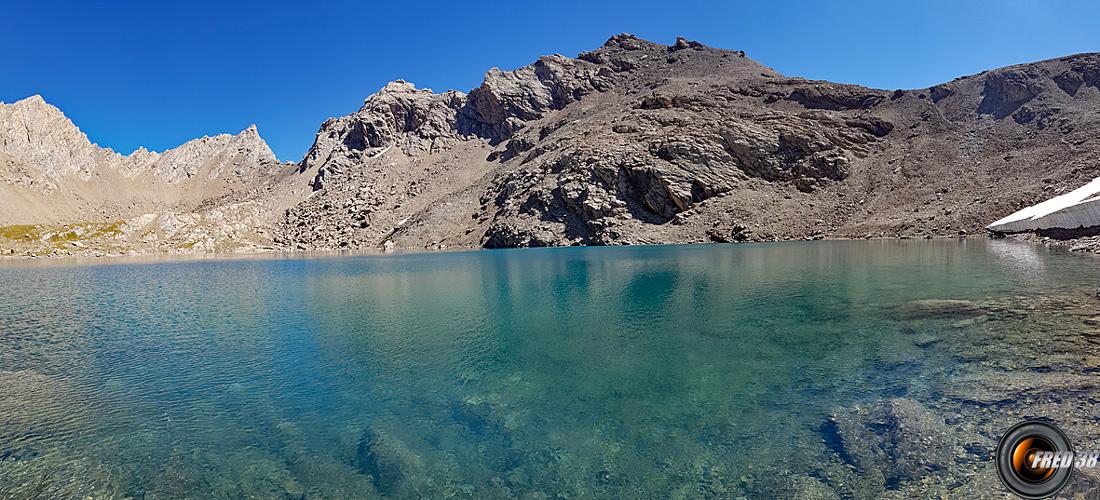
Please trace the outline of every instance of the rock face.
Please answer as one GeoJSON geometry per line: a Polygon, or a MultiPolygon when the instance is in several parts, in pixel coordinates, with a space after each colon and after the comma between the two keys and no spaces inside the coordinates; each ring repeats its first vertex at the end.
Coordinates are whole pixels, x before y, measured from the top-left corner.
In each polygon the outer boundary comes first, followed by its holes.
{"type": "Polygon", "coordinates": [[[8,225],[46,212],[48,222],[126,219],[148,213],[191,212],[253,201],[263,208],[261,246],[294,249],[417,249],[756,241],[832,237],[954,236],[980,231],[991,221],[1099,177],[1100,54],[1083,54],[984,72],[924,89],[888,91],[784,76],[746,57],[745,52],[716,49],[682,38],[669,47],[624,34],[611,37],[602,47],[573,58],[552,54],[514,71],[491,70],[474,90],[437,93],[397,80],[366,99],[358,112],[324,122],[305,158],[291,169],[278,164],[252,128],[239,135],[200,139],[160,155],[141,150],[125,157],[94,146],[57,111],[35,97],[0,109],[0,200],[19,200],[0,209],[8,225]]]}
{"type": "MultiPolygon", "coordinates": [[[[433,94],[398,80],[369,98],[357,114],[325,122],[300,171],[312,173],[317,196],[288,214],[287,240],[305,247],[378,245],[425,227],[426,211],[402,210],[402,202],[424,190],[440,192],[431,178],[410,179],[408,170],[378,196],[377,181],[402,164],[435,163],[435,171],[454,168],[450,161],[471,162],[468,154],[484,155],[487,164],[473,170],[474,185],[444,195],[473,212],[461,219],[463,233],[430,238],[428,247],[452,239],[460,246],[510,247],[573,244],[610,244],[628,241],[622,225],[662,226],[701,201],[726,193],[747,179],[788,183],[807,193],[821,183],[846,179],[852,155],[866,154],[866,145],[889,133],[893,126],[882,119],[861,117],[838,119],[823,112],[793,114],[735,105],[746,94],[761,93],[759,89],[725,86],[695,91],[695,81],[724,66],[734,80],[780,76],[736,52],[718,51],[683,39],[670,48],[625,35],[612,37],[602,48],[573,59],[555,55],[514,71],[490,70],[481,86],[468,93],[433,94]],[[677,61],[694,63],[674,81],[662,76],[677,61]],[[378,212],[402,212],[405,216],[376,221],[378,212]],[[372,175],[362,170],[371,162],[386,165],[372,175]],[[458,153],[440,161],[431,155],[448,150],[458,153]]],[[[806,85],[792,99],[814,100],[835,107],[884,100],[888,94],[864,89],[850,99],[841,86],[806,85]]]]}

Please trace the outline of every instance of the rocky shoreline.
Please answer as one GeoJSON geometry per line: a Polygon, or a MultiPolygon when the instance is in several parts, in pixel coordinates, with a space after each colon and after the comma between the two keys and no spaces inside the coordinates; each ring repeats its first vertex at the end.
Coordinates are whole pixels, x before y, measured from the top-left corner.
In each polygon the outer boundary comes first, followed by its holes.
{"type": "Polygon", "coordinates": [[[1063,237],[1028,233],[1022,234],[1003,236],[1014,240],[1046,246],[1047,247],[1063,249],[1073,252],[1090,253],[1100,253],[1100,236],[1089,236],[1063,237]]]}
{"type": "MultiPolygon", "coordinates": [[[[59,245],[52,241],[16,244],[0,245],[0,260],[49,259],[105,259],[129,257],[168,258],[226,258],[256,256],[347,256],[362,255],[407,254],[486,250],[482,247],[452,247],[442,246],[420,249],[400,249],[392,247],[340,249],[315,249],[269,245],[233,246],[224,251],[210,251],[204,248],[170,248],[166,250],[153,247],[126,248],[112,241],[83,240],[79,245],[63,244],[59,245]]],[[[749,240],[745,239],[716,240],[715,238],[681,243],[642,242],[636,243],[622,242],[612,245],[600,246],[645,246],[675,244],[700,245],[744,244],[753,243],[777,243],[787,241],[847,241],[870,240],[894,241],[919,239],[926,240],[986,239],[986,236],[966,235],[925,236],[918,238],[907,236],[881,237],[868,235],[863,237],[827,237],[818,235],[794,239],[749,240]]],[[[1063,247],[1076,251],[1090,251],[1100,253],[1100,248],[1086,247],[1068,242],[1022,236],[1012,238],[1024,243],[1063,247]]]]}

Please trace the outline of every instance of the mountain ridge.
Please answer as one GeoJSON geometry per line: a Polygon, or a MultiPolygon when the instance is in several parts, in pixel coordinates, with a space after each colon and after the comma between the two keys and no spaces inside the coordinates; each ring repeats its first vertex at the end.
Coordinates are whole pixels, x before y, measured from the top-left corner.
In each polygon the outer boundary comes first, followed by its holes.
{"type": "MultiPolygon", "coordinates": [[[[290,217],[289,239],[304,247],[359,247],[365,235],[371,247],[386,243],[377,238],[393,235],[397,247],[430,248],[449,238],[460,247],[629,243],[606,226],[648,220],[653,223],[627,228],[645,243],[881,236],[943,236],[980,230],[993,214],[1009,208],[989,207],[973,210],[974,199],[961,199],[947,186],[915,186],[924,199],[905,202],[920,215],[897,214],[871,224],[862,224],[854,206],[837,198],[861,194],[837,192],[835,184],[849,177],[849,162],[866,163],[868,157],[887,163],[910,159],[915,151],[919,160],[892,174],[928,176],[924,167],[932,161],[957,168],[963,142],[944,135],[991,135],[995,143],[1003,131],[1019,137],[1021,130],[978,130],[1007,127],[1001,122],[1009,117],[1013,127],[1029,127],[1024,135],[1047,128],[1059,111],[1040,107],[1048,97],[1020,78],[1074,81],[1074,66],[1096,99],[1091,73],[1097,54],[1082,54],[992,70],[922,89],[892,91],[783,76],[748,59],[743,52],[714,49],[683,39],[666,46],[618,34],[597,50],[583,53],[576,60],[596,65],[588,69],[607,79],[619,78],[625,100],[594,105],[612,109],[674,110],[651,126],[657,135],[683,132],[685,114],[719,109],[740,99],[749,107],[737,110],[745,119],[724,138],[704,137],[706,131],[694,130],[685,141],[658,144],[653,136],[646,152],[627,144],[639,166],[667,161],[655,168],[620,168],[612,166],[577,173],[580,182],[554,183],[511,206],[481,204],[484,211],[513,210],[512,214],[483,226],[463,228],[483,237],[474,239],[452,234],[415,235],[419,230],[396,222],[446,218],[446,214],[409,213],[392,218],[373,234],[302,224],[302,219],[325,212],[324,205],[373,213],[370,207],[387,205],[376,199],[364,205],[351,196],[326,204],[324,182],[309,205],[290,217]],[[734,183],[744,184],[745,209],[734,208],[733,217],[709,212],[699,226],[688,221],[693,205],[727,192],[734,183]],[[662,177],[668,162],[720,162],[718,180],[690,171],[662,177]],[[900,122],[934,142],[946,142],[946,151],[893,139],[895,124],[900,122]],[[782,136],[770,136],[757,121],[783,121],[793,127],[782,136]],[[1061,64],[1073,66],[1047,75],[1015,75],[1020,68],[1043,68],[1061,64]],[[532,211],[532,204],[552,205],[535,210],[535,221],[516,221],[532,211]],[[706,92],[690,92],[691,86],[705,86],[706,92]],[[880,158],[892,149],[901,157],[880,158]],[[837,211],[848,220],[830,221],[837,211]],[[687,58],[703,59],[693,64],[680,62],[687,58]],[[621,182],[621,169],[631,178],[621,182]],[[316,237],[293,227],[310,229],[316,237]],[[977,88],[968,82],[984,80],[977,88]],[[830,205],[824,211],[815,202],[830,205]]],[[[522,109],[506,114],[512,126],[487,156],[508,166],[533,161],[546,153],[546,141],[563,123],[543,125],[538,134],[516,134],[516,130],[545,117],[522,109]]],[[[989,172],[978,171],[991,203],[1019,206],[1043,195],[1052,182],[1033,191],[1006,189],[1002,201],[989,172]]],[[[499,92],[505,104],[535,102],[538,112],[571,114],[547,105],[546,93],[499,92]]],[[[606,92],[578,84],[559,71],[556,79],[558,95],[598,98],[606,92]]],[[[599,133],[627,134],[640,127],[624,115],[600,124],[599,133]]],[[[333,212],[318,219],[341,220],[340,228],[354,228],[365,220],[333,212]]],[[[537,65],[561,56],[549,56],[512,72],[537,72],[537,65]]],[[[510,190],[523,179],[500,179],[496,188],[510,190]]],[[[342,157],[354,166],[373,162],[349,154],[342,157]]],[[[1085,180],[1078,169],[1060,188],[1085,180]]],[[[478,90],[493,91],[492,70],[478,90]]],[[[453,126],[452,141],[473,136],[453,126]]],[[[523,176],[541,176],[541,172],[519,168],[523,176]]],[[[980,149],[988,137],[965,144],[980,149]]],[[[598,161],[587,151],[581,161],[598,161]]],[[[476,219],[485,214],[473,209],[469,215],[476,219]]],[[[1095,126],[1095,115],[1089,115],[1086,125],[1095,126]]],[[[707,119],[736,119],[718,114],[707,119]]],[[[389,191],[402,191],[390,180],[389,191]]],[[[602,159],[621,164],[622,157],[602,159]]]]}
{"type": "MultiPolygon", "coordinates": [[[[716,49],[680,37],[669,47],[623,33],[574,58],[551,54],[515,70],[489,69],[479,87],[435,93],[398,79],[368,97],[356,112],[324,121],[309,151],[298,164],[278,163],[251,126],[251,149],[225,169],[206,164],[219,153],[207,151],[159,174],[170,179],[203,177],[194,158],[201,158],[214,179],[243,179],[190,205],[178,203],[169,208],[180,212],[248,201],[266,215],[250,222],[248,249],[330,250],[339,249],[416,249],[752,241],[861,237],[933,237],[975,233],[1005,214],[1100,176],[1094,153],[1100,149],[1095,133],[1100,123],[1100,53],[1084,53],[990,70],[922,89],[886,90],[786,76],[750,59],[741,51],[716,49]],[[269,176],[241,177],[266,165],[269,176]]],[[[235,248],[231,238],[206,249],[235,248]]]]}
{"type": "Polygon", "coordinates": [[[39,94],[8,104],[0,104],[0,172],[9,190],[21,192],[21,198],[32,199],[37,210],[27,211],[9,196],[0,208],[0,221],[8,223],[39,223],[97,221],[107,217],[125,218],[155,209],[176,208],[187,210],[207,199],[221,196],[260,182],[259,176],[275,176],[279,163],[253,124],[237,134],[221,134],[193,139],[160,153],[140,147],[126,156],[96,144],[58,108],[48,103],[39,94]]]}

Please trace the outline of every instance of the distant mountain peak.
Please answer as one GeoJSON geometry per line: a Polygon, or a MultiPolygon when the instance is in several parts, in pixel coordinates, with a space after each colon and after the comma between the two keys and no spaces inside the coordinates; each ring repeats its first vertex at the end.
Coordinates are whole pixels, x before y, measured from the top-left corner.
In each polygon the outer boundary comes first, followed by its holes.
{"type": "Polygon", "coordinates": [[[18,175],[10,175],[0,171],[5,181],[39,192],[51,193],[66,185],[79,189],[68,181],[84,183],[101,174],[137,179],[147,176],[176,183],[209,169],[211,179],[231,170],[237,177],[261,170],[253,166],[278,163],[276,158],[253,123],[236,135],[225,134],[195,139],[160,153],[141,147],[125,156],[92,143],[84,133],[58,108],[37,94],[10,104],[0,104],[0,154],[14,162],[18,175]]]}

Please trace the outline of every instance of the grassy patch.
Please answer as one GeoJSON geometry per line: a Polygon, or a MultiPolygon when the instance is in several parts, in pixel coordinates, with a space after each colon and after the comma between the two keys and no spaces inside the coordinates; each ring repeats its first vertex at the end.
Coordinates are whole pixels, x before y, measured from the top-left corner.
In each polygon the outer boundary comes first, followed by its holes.
{"type": "Polygon", "coordinates": [[[41,230],[40,226],[34,225],[14,225],[10,226],[4,226],[0,227],[0,237],[11,240],[28,242],[33,241],[38,241],[41,237],[41,230]]]}
{"type": "Polygon", "coordinates": [[[49,227],[37,225],[16,225],[0,227],[0,239],[4,239],[27,243],[41,242],[50,243],[59,248],[73,242],[117,237],[122,234],[123,221],[114,221],[112,222],[96,222],[78,223],[49,227]]]}
{"type": "Polygon", "coordinates": [[[81,236],[75,231],[70,229],[63,228],[60,230],[53,233],[48,237],[48,241],[54,243],[62,243],[80,240],[81,236]]]}
{"type": "Polygon", "coordinates": [[[102,225],[96,231],[95,236],[117,236],[122,234],[122,227],[125,222],[120,220],[102,225]]]}

